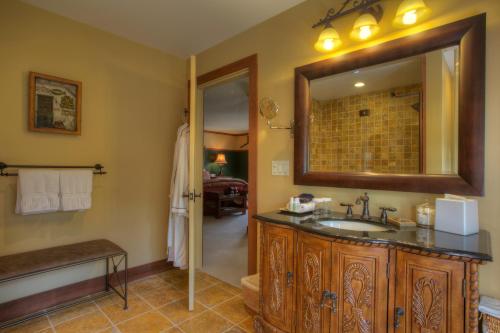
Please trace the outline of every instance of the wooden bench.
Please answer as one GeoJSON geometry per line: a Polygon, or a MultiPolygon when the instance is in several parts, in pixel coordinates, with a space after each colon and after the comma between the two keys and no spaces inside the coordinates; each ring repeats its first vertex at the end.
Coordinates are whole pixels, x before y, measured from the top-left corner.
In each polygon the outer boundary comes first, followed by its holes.
{"type": "Polygon", "coordinates": [[[90,301],[108,294],[113,291],[124,300],[124,310],[128,307],[127,273],[128,265],[128,257],[127,252],[109,240],[101,239],[73,244],[9,255],[0,257],[0,284],[3,283],[43,273],[101,260],[106,260],[105,290],[100,293],[83,297],[51,307],[51,308],[36,312],[25,316],[0,323],[0,329],[6,327],[15,325],[33,318],[42,316],[55,311],[77,304],[90,301]],[[123,284],[118,273],[118,268],[123,261],[124,263],[124,279],[123,284]],[[116,284],[110,282],[112,277],[115,277],[116,284]],[[109,265],[111,261],[112,267],[112,272],[110,273],[109,265]],[[121,291],[118,291],[113,284],[118,285],[121,291]]]}

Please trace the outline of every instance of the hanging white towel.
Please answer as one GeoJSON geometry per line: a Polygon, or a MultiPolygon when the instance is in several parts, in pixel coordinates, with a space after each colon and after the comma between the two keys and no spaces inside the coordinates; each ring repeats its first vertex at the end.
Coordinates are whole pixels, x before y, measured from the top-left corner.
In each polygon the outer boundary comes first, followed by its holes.
{"type": "Polygon", "coordinates": [[[58,210],[60,206],[59,189],[60,184],[58,171],[41,169],[20,169],[18,173],[16,211],[17,214],[27,215],[51,212],[54,212],[58,210]]]}
{"type": "Polygon", "coordinates": [[[61,204],[61,210],[66,211],[85,210],[91,208],[92,201],[91,196],[92,192],[93,170],[78,170],[60,170],[60,182],[61,204]]]}
{"type": "Polygon", "coordinates": [[[188,124],[184,124],[178,129],[177,138],[175,149],[170,192],[170,214],[168,230],[168,260],[173,262],[174,267],[186,268],[188,263],[188,240],[188,199],[182,196],[188,193],[189,185],[188,187],[189,153],[189,128],[188,124]]]}

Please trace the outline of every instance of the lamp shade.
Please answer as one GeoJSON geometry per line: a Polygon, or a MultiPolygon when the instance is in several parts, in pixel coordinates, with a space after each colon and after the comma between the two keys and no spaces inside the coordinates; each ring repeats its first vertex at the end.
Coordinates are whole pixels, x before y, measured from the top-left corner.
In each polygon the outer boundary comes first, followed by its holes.
{"type": "Polygon", "coordinates": [[[328,52],[333,50],[341,45],[341,41],[338,33],[333,27],[329,26],[323,30],[319,36],[317,41],[314,46],[317,51],[322,52],[328,52]]]}
{"type": "Polygon", "coordinates": [[[364,13],[357,18],[354,24],[353,29],[350,35],[351,38],[357,40],[366,40],[373,36],[373,35],[377,34],[380,29],[377,21],[373,15],[369,13],[364,13]]]}
{"type": "Polygon", "coordinates": [[[226,159],[225,154],[221,153],[218,153],[216,158],[215,163],[219,165],[226,165],[227,163],[226,159]]]}
{"type": "Polygon", "coordinates": [[[428,8],[423,0],[403,0],[398,7],[394,21],[395,26],[407,26],[412,25],[425,18],[430,13],[430,9],[428,8]]]}

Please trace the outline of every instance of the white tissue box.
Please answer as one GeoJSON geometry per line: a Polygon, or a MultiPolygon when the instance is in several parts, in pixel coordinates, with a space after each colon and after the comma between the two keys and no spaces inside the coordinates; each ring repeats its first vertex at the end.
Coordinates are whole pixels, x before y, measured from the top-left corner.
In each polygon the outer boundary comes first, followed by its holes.
{"type": "Polygon", "coordinates": [[[435,230],[464,235],[474,234],[479,232],[478,211],[477,200],[447,194],[444,198],[440,198],[436,199],[435,216],[435,230]]]}

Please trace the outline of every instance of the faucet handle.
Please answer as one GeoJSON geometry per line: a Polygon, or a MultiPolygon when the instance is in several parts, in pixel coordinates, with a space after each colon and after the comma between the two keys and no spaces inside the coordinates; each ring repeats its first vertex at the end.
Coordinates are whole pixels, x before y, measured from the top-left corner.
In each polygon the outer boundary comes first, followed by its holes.
{"type": "Polygon", "coordinates": [[[379,207],[380,211],[381,209],[381,214],[380,219],[382,223],[387,224],[387,211],[392,212],[396,212],[397,210],[396,208],[392,207],[379,207]]]}
{"type": "Polygon", "coordinates": [[[341,205],[339,206],[346,207],[347,207],[346,217],[351,218],[353,216],[352,207],[353,206],[355,205],[351,203],[347,203],[343,202],[339,204],[341,205]]]}

